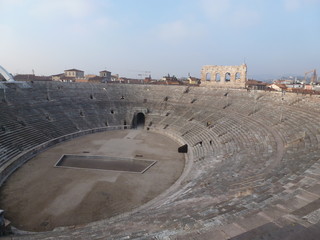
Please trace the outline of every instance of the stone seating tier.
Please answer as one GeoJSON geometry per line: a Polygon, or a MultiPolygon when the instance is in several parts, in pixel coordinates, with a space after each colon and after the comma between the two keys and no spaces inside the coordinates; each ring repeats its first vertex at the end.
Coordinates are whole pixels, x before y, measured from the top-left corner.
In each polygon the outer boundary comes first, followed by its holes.
{"type": "MultiPolygon", "coordinates": [[[[0,168],[4,166],[20,154],[42,143],[70,134],[103,127],[130,124],[136,109],[147,109],[145,127],[183,141],[189,145],[188,162],[182,177],[164,194],[136,210],[110,219],[103,220],[78,228],[66,228],[51,232],[32,234],[33,239],[77,239],[83,236],[94,239],[109,238],[152,239],[190,239],[194,238],[207,239],[208,234],[214,233],[222,239],[245,236],[255,229],[262,232],[269,223],[277,223],[277,232],[283,231],[293,224],[311,229],[320,221],[318,200],[320,195],[319,130],[318,124],[320,119],[319,98],[313,96],[244,90],[178,86],[66,83],[51,82],[47,83],[35,82],[30,84],[30,88],[8,87],[0,96],[3,100],[0,104],[1,115],[0,122],[0,168]]],[[[30,236],[22,235],[21,240],[30,236]]]]}

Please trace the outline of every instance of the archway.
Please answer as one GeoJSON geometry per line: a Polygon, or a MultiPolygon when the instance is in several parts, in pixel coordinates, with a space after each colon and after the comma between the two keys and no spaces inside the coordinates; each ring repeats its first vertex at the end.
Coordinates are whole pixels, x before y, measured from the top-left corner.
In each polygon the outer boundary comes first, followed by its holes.
{"type": "Polygon", "coordinates": [[[206,75],[206,81],[211,81],[211,75],[212,74],[208,73],[206,75]]]}
{"type": "Polygon", "coordinates": [[[133,121],[133,128],[142,129],[144,128],[145,122],[145,116],[142,112],[138,112],[140,113],[136,113],[134,116],[133,121]]]}
{"type": "Polygon", "coordinates": [[[240,80],[241,76],[241,75],[238,71],[235,76],[236,81],[237,80],[240,80]]]}
{"type": "Polygon", "coordinates": [[[216,73],[215,76],[215,80],[216,82],[220,82],[220,73],[216,73]]]}
{"type": "Polygon", "coordinates": [[[231,75],[228,71],[225,75],[225,81],[228,82],[231,80],[231,75]]]}

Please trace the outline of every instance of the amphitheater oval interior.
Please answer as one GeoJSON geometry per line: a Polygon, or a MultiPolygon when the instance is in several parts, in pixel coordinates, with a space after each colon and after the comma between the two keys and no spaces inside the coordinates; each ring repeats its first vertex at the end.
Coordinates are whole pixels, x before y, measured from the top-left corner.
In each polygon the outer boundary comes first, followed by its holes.
{"type": "MultiPolygon", "coordinates": [[[[9,82],[0,84],[0,173],[1,193],[7,188],[6,193],[10,192],[11,179],[29,165],[28,176],[33,179],[38,173],[31,168],[33,158],[39,158],[48,151],[59,148],[62,144],[68,144],[98,134],[110,135],[116,147],[114,132],[122,132],[128,141],[134,139],[135,134],[154,134],[162,138],[179,154],[184,157],[177,173],[172,170],[173,180],[158,193],[121,213],[74,225],[63,225],[47,231],[27,231],[15,225],[15,218],[7,218],[11,222],[12,234],[7,238],[22,239],[291,239],[316,239],[320,234],[320,164],[319,159],[320,123],[320,95],[303,95],[297,94],[208,87],[120,84],[101,84],[46,82],[19,83],[9,82]],[[188,153],[179,153],[178,148],[187,144],[188,153]]],[[[145,173],[155,172],[154,178],[161,186],[161,175],[167,173],[159,169],[158,162],[145,173]]],[[[17,210],[28,211],[28,200],[21,197],[16,196],[17,210]]],[[[4,200],[7,196],[0,194],[0,207],[7,215],[4,200]]],[[[66,203],[70,205],[79,200],[66,198],[66,203]]],[[[165,156],[169,150],[164,146],[160,151],[165,156]]],[[[81,183],[89,188],[89,181],[84,178],[81,183]]],[[[79,194],[82,188],[69,188],[79,194]]],[[[146,154],[135,153],[137,159],[146,154]]],[[[46,164],[46,158],[42,158],[40,164],[46,164]]],[[[119,199],[128,197],[119,193],[119,199]]],[[[98,148],[96,156],[103,153],[98,148]]],[[[65,175],[66,181],[71,181],[69,176],[65,175]]],[[[27,193],[21,187],[21,194],[27,193]]],[[[146,140],[143,144],[147,144],[151,142],[146,140]]],[[[129,151],[124,147],[123,152],[129,151]]]]}

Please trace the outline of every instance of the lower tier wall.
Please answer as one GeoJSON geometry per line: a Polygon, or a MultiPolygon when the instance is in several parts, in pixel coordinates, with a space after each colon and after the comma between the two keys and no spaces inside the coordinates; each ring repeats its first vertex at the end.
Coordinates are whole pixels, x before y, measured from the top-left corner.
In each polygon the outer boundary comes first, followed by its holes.
{"type": "Polygon", "coordinates": [[[132,127],[129,125],[119,125],[117,126],[113,126],[93,129],[82,131],[77,132],[59,137],[46,142],[25,151],[12,159],[2,166],[0,168],[0,186],[4,183],[11,174],[26,162],[41,152],[42,152],[48,148],[59,143],[73,139],[77,137],[99,132],[126,129],[132,127]]]}

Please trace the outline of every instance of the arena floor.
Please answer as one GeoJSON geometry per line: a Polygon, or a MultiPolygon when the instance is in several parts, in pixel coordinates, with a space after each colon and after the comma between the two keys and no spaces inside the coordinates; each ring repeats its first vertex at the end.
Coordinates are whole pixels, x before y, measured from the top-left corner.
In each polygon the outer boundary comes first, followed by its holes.
{"type": "Polygon", "coordinates": [[[79,225],[114,216],[131,210],[151,200],[172,185],[180,176],[184,167],[184,154],[178,153],[178,144],[172,140],[160,134],[142,130],[125,130],[121,131],[112,131],[93,134],[81,137],[56,145],[29,161],[16,171],[0,189],[0,207],[6,210],[6,218],[10,220],[13,226],[25,231],[48,231],[60,226],[79,225]],[[123,158],[141,158],[158,161],[143,174],[128,172],[86,169],[54,167],[63,154],[105,156],[123,158]]]}

